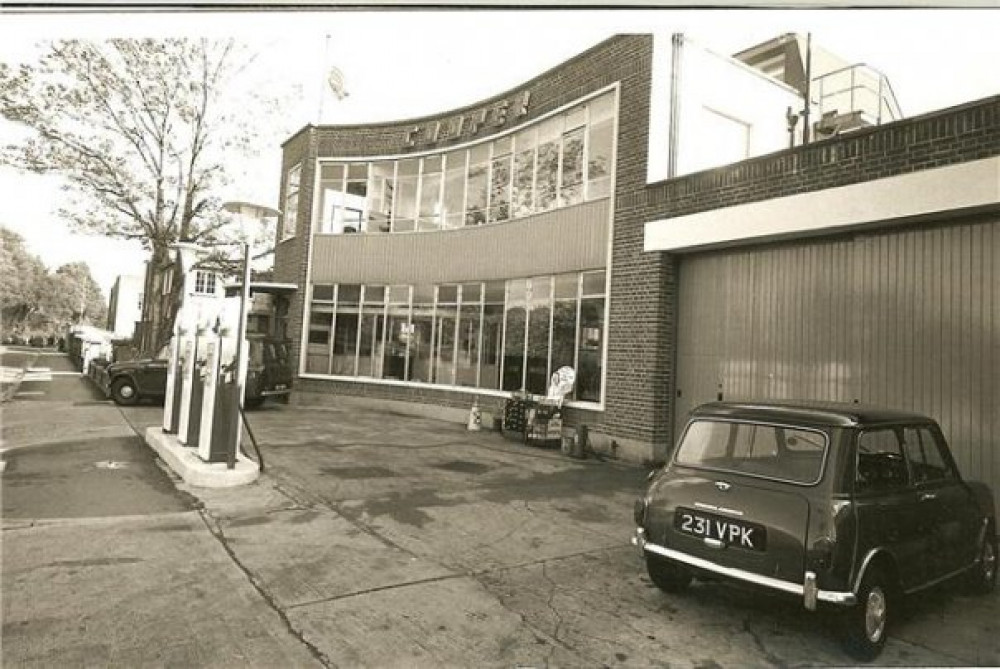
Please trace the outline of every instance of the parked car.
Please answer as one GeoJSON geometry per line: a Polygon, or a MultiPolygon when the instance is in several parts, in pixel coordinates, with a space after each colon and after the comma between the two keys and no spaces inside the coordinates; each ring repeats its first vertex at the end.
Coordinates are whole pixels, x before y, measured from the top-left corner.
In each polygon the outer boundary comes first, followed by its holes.
{"type": "MultiPolygon", "coordinates": [[[[292,370],[287,342],[263,337],[250,337],[249,342],[247,381],[244,405],[248,408],[258,408],[269,397],[287,398],[291,391],[292,383],[292,370]]],[[[162,402],[165,398],[168,363],[165,350],[156,358],[113,363],[106,367],[106,392],[118,405],[131,405],[145,399],[162,402]]]]}
{"type": "Polygon", "coordinates": [[[668,465],[652,474],[645,495],[636,502],[634,514],[637,527],[633,542],[642,551],[651,581],[667,593],[683,590],[694,577],[737,581],[800,597],[806,609],[841,608],[845,646],[857,659],[871,660],[881,652],[900,597],[959,576],[973,591],[990,592],[997,581],[997,521],[993,496],[987,485],[962,479],[941,430],[933,419],[917,414],[857,405],[803,402],[755,404],[718,402],[704,405],[693,411],[668,465]]]}

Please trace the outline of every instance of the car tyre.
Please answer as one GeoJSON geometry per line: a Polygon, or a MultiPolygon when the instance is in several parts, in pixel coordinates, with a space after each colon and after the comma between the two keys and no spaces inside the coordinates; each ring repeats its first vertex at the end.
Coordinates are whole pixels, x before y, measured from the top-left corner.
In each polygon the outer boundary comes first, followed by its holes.
{"type": "Polygon", "coordinates": [[[997,537],[995,533],[989,533],[984,539],[977,564],[969,571],[967,584],[970,591],[977,594],[988,594],[994,591],[997,581],[998,547],[997,537]]]}
{"type": "Polygon", "coordinates": [[[119,378],[112,383],[111,390],[112,398],[116,404],[128,406],[136,404],[139,398],[139,393],[133,381],[128,378],[119,378]]]}
{"type": "Polygon", "coordinates": [[[691,584],[692,574],[687,568],[672,561],[648,554],[646,560],[647,572],[652,582],[661,590],[668,593],[675,593],[683,591],[691,584]]]}
{"type": "Polygon", "coordinates": [[[887,629],[893,612],[890,583],[879,569],[873,568],[863,577],[858,593],[857,604],[847,612],[845,623],[845,649],[856,659],[862,661],[871,661],[879,655],[884,647],[887,636],[887,629]]]}

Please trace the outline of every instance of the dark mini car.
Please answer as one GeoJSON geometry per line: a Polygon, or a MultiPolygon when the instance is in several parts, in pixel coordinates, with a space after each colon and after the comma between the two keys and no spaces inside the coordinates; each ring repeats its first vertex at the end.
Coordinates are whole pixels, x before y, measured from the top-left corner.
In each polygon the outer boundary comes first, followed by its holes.
{"type": "Polygon", "coordinates": [[[636,502],[634,544],[641,549],[651,581],[667,593],[684,589],[695,578],[734,580],[801,598],[806,609],[815,610],[820,605],[842,608],[846,649],[859,659],[872,660],[881,651],[900,596],[913,594],[957,576],[976,592],[991,592],[997,580],[997,523],[993,496],[986,485],[962,479],[937,422],[927,416],[852,404],[791,402],[759,404],[718,402],[694,410],[668,465],[652,474],[645,496],[636,502]]]}
{"type": "MultiPolygon", "coordinates": [[[[268,397],[287,398],[291,391],[292,383],[292,371],[287,341],[251,336],[249,340],[249,355],[244,405],[248,408],[259,408],[268,397]]],[[[165,398],[168,360],[160,357],[153,359],[144,359],[114,363],[107,366],[104,383],[111,398],[119,405],[132,405],[143,399],[148,399],[162,402],[165,398]]]]}

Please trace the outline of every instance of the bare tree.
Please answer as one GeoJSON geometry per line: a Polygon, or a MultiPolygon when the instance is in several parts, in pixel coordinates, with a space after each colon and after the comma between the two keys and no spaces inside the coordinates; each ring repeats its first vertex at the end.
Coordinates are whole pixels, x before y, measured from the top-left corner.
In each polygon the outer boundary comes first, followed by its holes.
{"type": "MultiPolygon", "coordinates": [[[[171,39],[117,39],[100,42],[73,40],[52,42],[37,62],[13,68],[0,63],[0,114],[34,131],[27,140],[4,148],[0,160],[23,170],[62,175],[71,199],[59,212],[77,231],[139,241],[152,254],[146,296],[162,295],[166,285],[180,286],[178,270],[172,263],[170,246],[179,241],[192,241],[212,248],[231,243],[234,230],[229,218],[220,213],[219,188],[227,183],[226,165],[238,164],[259,138],[260,110],[276,110],[273,102],[255,100],[251,91],[235,102],[232,94],[240,74],[253,58],[231,41],[171,39]]],[[[143,350],[156,351],[170,338],[182,291],[174,288],[167,300],[145,300],[143,350]]]]}

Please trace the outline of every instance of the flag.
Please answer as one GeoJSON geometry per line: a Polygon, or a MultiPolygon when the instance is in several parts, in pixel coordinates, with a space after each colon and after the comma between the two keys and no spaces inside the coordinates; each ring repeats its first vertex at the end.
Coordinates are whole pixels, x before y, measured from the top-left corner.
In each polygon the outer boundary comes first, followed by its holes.
{"type": "Polygon", "coordinates": [[[336,96],[338,100],[342,100],[348,96],[345,86],[343,73],[336,67],[331,67],[327,76],[327,82],[331,90],[336,96]]]}

